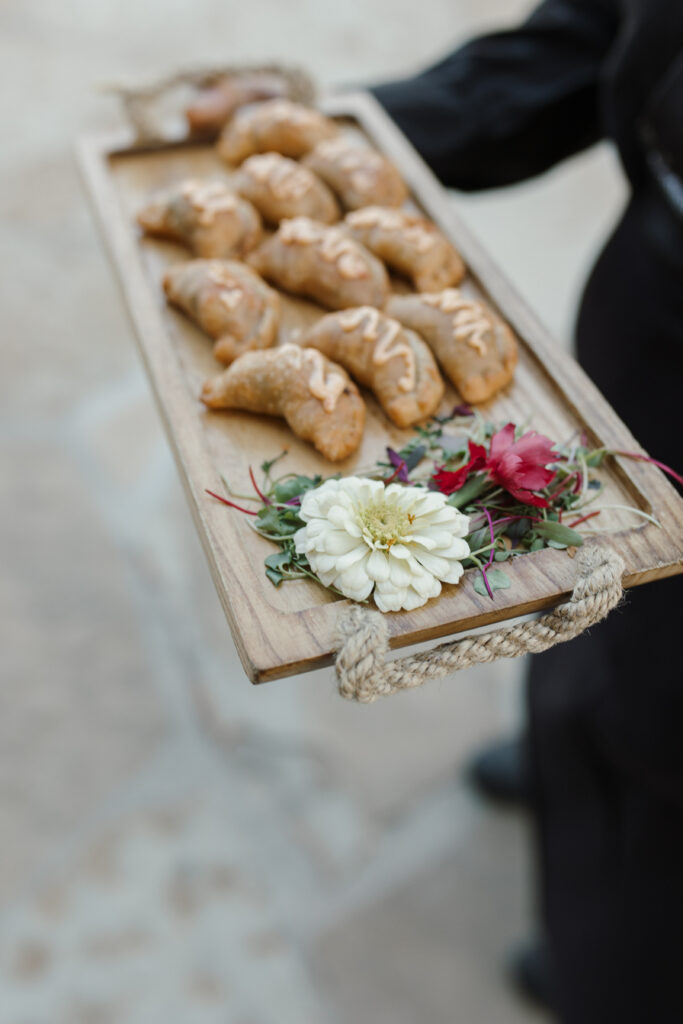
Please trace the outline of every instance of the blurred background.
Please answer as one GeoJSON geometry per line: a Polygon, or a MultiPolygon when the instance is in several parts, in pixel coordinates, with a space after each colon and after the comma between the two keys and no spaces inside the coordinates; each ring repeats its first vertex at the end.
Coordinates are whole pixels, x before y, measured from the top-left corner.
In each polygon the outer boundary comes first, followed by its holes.
{"type": "MultiPolygon", "coordinates": [[[[513,727],[520,714],[520,664],[497,664],[365,708],[340,701],[330,670],[253,688],[240,668],[150,396],[121,300],[89,212],[72,153],[77,135],[119,126],[120,108],[98,88],[109,82],[153,79],[179,67],[277,59],[302,65],[325,87],[405,76],[477,31],[514,22],[530,8],[527,0],[255,0],[71,0],[63,4],[5,0],[0,8],[0,52],[5,84],[1,101],[0,290],[3,313],[0,511],[0,1024],[351,1024],[528,1024],[541,1018],[508,991],[501,968],[510,945],[528,931],[532,912],[531,851],[524,820],[480,804],[461,777],[462,766],[480,743],[513,727]]],[[[534,182],[498,193],[454,197],[452,201],[563,345],[571,336],[572,313],[589,260],[618,213],[624,194],[616,162],[600,147],[534,182]]]]}

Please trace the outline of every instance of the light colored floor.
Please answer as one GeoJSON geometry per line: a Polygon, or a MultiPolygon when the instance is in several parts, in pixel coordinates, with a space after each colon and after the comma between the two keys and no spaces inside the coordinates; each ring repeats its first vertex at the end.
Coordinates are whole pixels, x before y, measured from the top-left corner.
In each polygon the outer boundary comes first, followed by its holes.
{"type": "MultiPolygon", "coordinates": [[[[85,202],[71,153],[77,134],[117,124],[118,110],[96,87],[107,80],[153,75],[178,65],[267,58],[298,60],[326,83],[371,81],[409,71],[477,28],[512,21],[527,5],[499,0],[433,0],[426,6],[388,0],[294,0],[290,2],[70,0],[67,4],[6,0],[0,12],[0,57],[6,82],[1,102],[0,289],[3,317],[0,431],[0,651],[0,1024],[209,1024],[351,1024],[529,1024],[538,1017],[509,994],[501,974],[502,958],[530,921],[530,867],[523,823],[479,804],[457,775],[468,753],[518,719],[519,666],[496,665],[372,707],[349,706],[336,697],[329,671],[252,689],[241,672],[150,398],[121,304],[85,202]]],[[[577,293],[591,255],[622,203],[622,185],[610,153],[600,149],[521,189],[453,200],[546,321],[566,343],[577,293]]]]}

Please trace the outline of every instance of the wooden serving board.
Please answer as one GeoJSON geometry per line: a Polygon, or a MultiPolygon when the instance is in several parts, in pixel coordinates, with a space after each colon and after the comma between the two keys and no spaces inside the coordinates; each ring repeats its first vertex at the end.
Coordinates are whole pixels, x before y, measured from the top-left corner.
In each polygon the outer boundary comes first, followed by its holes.
{"type": "MultiPolygon", "coordinates": [[[[222,493],[221,474],[238,493],[250,491],[248,470],[288,448],[282,471],[352,474],[372,465],[389,444],[398,449],[413,434],[396,430],[369,395],[366,432],[360,452],[334,467],[292,434],[283,422],[241,412],[208,412],[198,399],[203,380],[223,369],[212,357],[210,341],[181,314],[167,308],[159,281],[169,263],[188,258],[187,252],[175,245],[139,237],[134,216],[153,191],[186,177],[230,177],[211,146],[185,141],[138,147],[128,137],[89,137],[80,144],[80,162],[105,240],[109,248],[213,578],[246,673],[254,683],[324,666],[332,661],[332,636],[342,601],[310,581],[289,582],[276,589],[264,575],[263,557],[277,549],[251,529],[246,517],[219,504],[205,493],[206,488],[222,493]]],[[[399,130],[370,95],[361,93],[330,98],[320,106],[349,132],[362,132],[398,166],[411,190],[413,204],[439,225],[461,252],[470,270],[463,289],[493,305],[517,332],[521,355],[513,385],[480,410],[492,421],[525,423],[561,442],[583,430],[596,445],[640,451],[636,441],[576,363],[561,350],[515,292],[506,278],[458,218],[444,190],[399,130]]],[[[572,590],[577,566],[565,552],[547,549],[505,563],[512,587],[495,593],[495,601],[474,592],[472,569],[458,586],[445,585],[440,597],[414,611],[388,615],[392,647],[402,647],[508,619],[556,604],[572,590]]],[[[596,541],[617,546],[627,565],[627,587],[683,571],[683,501],[659,470],[647,463],[611,459],[601,473],[606,488],[599,504],[633,505],[657,516],[661,529],[624,512],[603,513],[598,522],[607,532],[596,541]]],[[[311,303],[285,296],[280,340],[324,313],[311,303]]],[[[441,410],[449,410],[460,398],[449,389],[441,410]]]]}

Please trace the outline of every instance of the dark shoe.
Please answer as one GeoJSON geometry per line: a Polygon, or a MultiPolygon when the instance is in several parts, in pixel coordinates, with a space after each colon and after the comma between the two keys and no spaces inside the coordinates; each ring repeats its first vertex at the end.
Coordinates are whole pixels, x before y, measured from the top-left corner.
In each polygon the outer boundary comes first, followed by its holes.
{"type": "Polygon", "coordinates": [[[515,988],[527,999],[537,1005],[552,1010],[554,1006],[553,979],[549,952],[546,945],[539,943],[521,949],[511,957],[508,968],[510,979],[515,988]]]}
{"type": "Polygon", "coordinates": [[[526,742],[524,738],[499,741],[487,747],[472,759],[466,769],[466,775],[474,786],[486,797],[501,803],[513,803],[526,804],[530,803],[530,773],[526,742]]]}

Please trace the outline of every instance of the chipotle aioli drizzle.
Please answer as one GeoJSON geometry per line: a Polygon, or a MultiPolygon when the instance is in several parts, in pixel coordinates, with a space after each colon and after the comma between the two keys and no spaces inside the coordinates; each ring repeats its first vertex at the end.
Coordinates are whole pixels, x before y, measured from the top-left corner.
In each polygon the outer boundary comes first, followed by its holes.
{"type": "Polygon", "coordinates": [[[416,364],[414,351],[406,340],[396,340],[403,329],[400,323],[380,313],[376,308],[364,306],[345,311],[339,315],[339,322],[344,332],[355,329],[363,324],[361,335],[364,341],[376,342],[371,361],[376,365],[383,365],[398,356],[404,357],[406,364],[406,373],[398,382],[399,390],[406,392],[412,391],[416,385],[416,364]]]}
{"type": "Polygon", "coordinates": [[[454,337],[466,339],[467,344],[476,350],[481,356],[485,356],[487,352],[486,337],[493,331],[493,324],[485,308],[479,303],[465,298],[458,289],[447,289],[437,294],[423,294],[421,297],[424,302],[446,313],[454,313],[453,321],[454,337]]]}
{"type": "Polygon", "coordinates": [[[287,360],[295,369],[310,368],[311,372],[307,382],[310,393],[321,401],[324,411],[328,413],[333,411],[346,385],[346,380],[343,375],[333,370],[325,374],[325,359],[321,352],[316,349],[310,348],[305,349],[293,344],[284,344],[278,351],[284,353],[287,360]]]}

